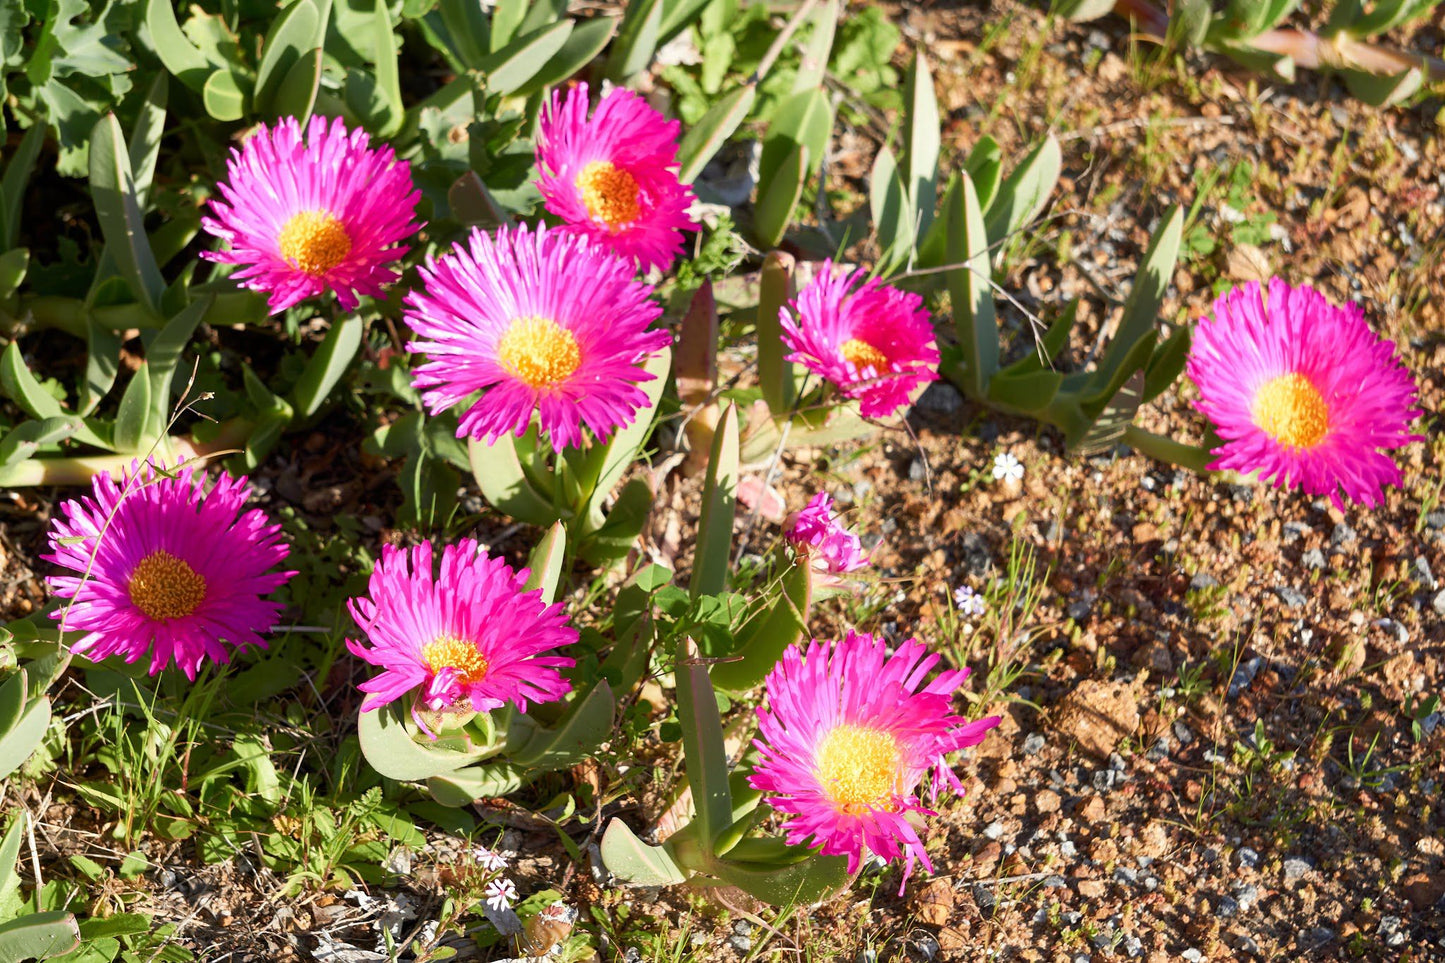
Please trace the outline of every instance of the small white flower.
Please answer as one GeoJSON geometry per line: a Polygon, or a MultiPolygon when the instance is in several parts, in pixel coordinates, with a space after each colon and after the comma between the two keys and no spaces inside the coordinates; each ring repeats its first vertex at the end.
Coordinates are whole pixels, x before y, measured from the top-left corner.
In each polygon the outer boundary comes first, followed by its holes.
{"type": "Polygon", "coordinates": [[[511,880],[506,878],[499,878],[488,883],[485,891],[487,905],[497,911],[504,911],[511,908],[511,902],[517,897],[517,889],[511,880]]]}
{"type": "Polygon", "coordinates": [[[488,871],[499,871],[506,868],[507,862],[504,857],[484,847],[477,847],[474,852],[475,859],[482,868],[488,871]]]}
{"type": "Polygon", "coordinates": [[[995,457],[992,473],[995,480],[1020,481],[1024,475],[1024,468],[1020,461],[1010,453],[1002,452],[995,457]]]}
{"type": "Polygon", "coordinates": [[[982,595],[975,592],[970,586],[961,585],[955,590],[954,597],[955,605],[961,614],[969,616],[981,616],[987,612],[987,604],[982,595]]]}

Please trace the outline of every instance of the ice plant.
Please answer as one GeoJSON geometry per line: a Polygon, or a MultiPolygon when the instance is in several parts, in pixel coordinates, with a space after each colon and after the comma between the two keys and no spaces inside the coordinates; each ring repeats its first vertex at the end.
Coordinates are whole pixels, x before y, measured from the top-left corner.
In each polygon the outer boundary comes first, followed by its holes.
{"type": "Polygon", "coordinates": [[[420,268],[425,290],[408,294],[406,321],[423,340],[408,343],[408,350],[425,353],[429,360],[416,369],[413,378],[432,414],[459,404],[477,391],[485,391],[461,416],[458,435],[491,441],[504,434],[523,435],[536,412],[542,429],[556,449],[581,445],[583,423],[600,439],[631,423],[648,398],[637,385],[653,378],[642,366],[647,356],[670,343],[668,332],[649,328],[662,311],[650,298],[651,287],[635,280],[631,265],[580,236],[543,228],[534,230],[500,228],[494,236],[475,229],[468,242],[420,268]]]}
{"type": "Polygon", "coordinates": [[[51,552],[43,558],[77,574],[49,577],[48,583],[55,596],[69,601],[52,614],[63,630],[82,634],[70,650],[96,661],[118,654],[131,664],[149,653],[152,676],[173,662],[193,680],[203,662],[227,663],[233,648],[267,647],[261,635],[274,625],[282,604],[263,599],[296,573],[270,571],[289,554],[278,526],[257,509],[242,512],[247,498],[247,478],[221,475],[207,491],[203,474],[188,466],[165,472],[160,464],[135,462],[119,481],[104,471],[93,478],[92,493],[64,502],[48,533],[51,552]]]}
{"type": "Polygon", "coordinates": [[[398,159],[389,145],[371,149],[365,130],[348,131],[340,118],[312,117],[304,138],[295,118],[284,118],[274,127],[261,126],[229,157],[227,180],[217,185],[224,200],[211,200],[213,216],[201,219],[207,231],[228,243],[228,250],[200,254],[208,260],[242,266],[231,277],[246,287],[267,294],[273,314],[330,289],[346,311],[357,307],[359,294],[381,297],[384,287],[400,277],[390,266],[409,250],[402,242],[421,227],[413,212],[421,193],[413,187],[409,163],[398,159]]]}
{"type": "Polygon", "coordinates": [[[574,659],[545,653],[576,641],[579,633],[569,625],[560,604],[546,605],[539,590],[524,590],[528,571],[515,572],[501,559],[487,556],[471,538],[443,548],[439,574],[433,575],[433,548],[429,540],[408,550],[386,545],[369,581],[369,596],[352,599],[347,605],[372,647],[347,639],[350,652],[383,671],[358,687],[368,694],[361,711],[373,711],[416,690],[412,715],[425,730],[418,709],[487,712],[509,703],[524,713],[529,704],[561,699],[571,688],[556,670],[574,665],[574,659]]]}
{"type": "Polygon", "coordinates": [[[787,360],[799,363],[836,386],[845,397],[858,400],[863,417],[886,418],[908,404],[914,389],[936,379],[939,360],[932,324],[919,295],[892,288],[876,279],[863,281],[865,271],[837,272],[830,260],[780,315],[784,341],[791,352],[787,360]]]}
{"type": "Polygon", "coordinates": [[[866,567],[869,557],[863,552],[859,537],[848,530],[832,511],[832,499],[826,492],[819,492],[812,498],[804,509],[796,515],[787,533],[787,538],[800,552],[819,562],[828,571],[835,574],[847,573],[866,567]]]}
{"type": "Polygon", "coordinates": [[[667,120],[633,91],[615,87],[606,92],[588,119],[588,87],[584,82],[565,93],[555,90],[540,119],[536,144],[538,184],[547,208],[574,230],[591,237],[623,257],[637,261],[644,268],[669,268],[684,245],[682,231],[695,230],[697,223],[688,212],[695,198],[690,188],[679,181],[677,156],[679,122],[667,120]]]}
{"type": "Polygon", "coordinates": [[[1293,287],[1276,277],[1265,292],[1256,281],[1233,289],[1215,301],[1212,319],[1201,320],[1195,331],[1187,371],[1200,390],[1197,406],[1214,424],[1223,442],[1210,469],[1256,473],[1278,487],[1299,487],[1311,495],[1328,495],[1336,507],[1343,507],[1342,495],[1371,507],[1381,502],[1385,484],[1400,485],[1402,471],[1384,451],[1422,438],[1407,431],[1411,421],[1420,416],[1413,378],[1396,357],[1393,342],[1379,338],[1370,329],[1358,304],[1336,307],[1310,286],[1293,287]]]}
{"type": "Polygon", "coordinates": [[[905,859],[905,883],[916,859],[931,871],[931,862],[909,814],[932,815],[916,795],[921,779],[932,770],[931,799],[945,786],[961,793],[963,787],[945,759],[950,752],[979,743],[1001,717],[988,717],[971,723],[951,711],[951,696],[968,676],[968,669],[943,671],[925,685],[925,678],[941,658],[910,638],[888,656],[883,640],[852,631],[838,644],[814,640],[806,650],[792,645],[765,681],[768,708],[758,710],[760,737],[754,741],[761,757],[749,779],[775,809],[790,815],[783,827],[790,845],[809,841],[827,855],[847,855],[849,872],[857,872],[867,850],[887,861],[905,859]]]}

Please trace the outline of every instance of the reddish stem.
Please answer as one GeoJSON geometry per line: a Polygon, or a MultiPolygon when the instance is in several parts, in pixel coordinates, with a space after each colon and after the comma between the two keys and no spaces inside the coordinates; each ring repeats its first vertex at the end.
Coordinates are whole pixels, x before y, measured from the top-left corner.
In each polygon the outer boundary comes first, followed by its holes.
{"type": "MultiPolygon", "coordinates": [[[[1248,41],[1248,46],[1262,51],[1289,56],[1298,66],[1310,69],[1356,69],[1383,76],[1394,75],[1416,66],[1427,70],[1432,81],[1445,80],[1445,61],[1430,56],[1383,47],[1353,39],[1343,34],[1326,39],[1312,32],[1295,29],[1272,29],[1248,41]]],[[[1170,19],[1169,14],[1148,0],[1115,0],[1114,13],[1135,20],[1141,32],[1159,38],[1167,37],[1170,19]]]]}

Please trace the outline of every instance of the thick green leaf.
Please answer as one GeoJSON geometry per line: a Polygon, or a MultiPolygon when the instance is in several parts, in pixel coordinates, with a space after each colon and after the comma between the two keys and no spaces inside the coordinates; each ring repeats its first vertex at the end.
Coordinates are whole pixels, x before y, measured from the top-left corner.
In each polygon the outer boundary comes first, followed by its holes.
{"type": "Polygon", "coordinates": [[[148,198],[159,155],[161,140],[164,134],[168,93],[167,74],[158,72],[141,106],[129,143],[129,157],[137,203],[142,212],[148,207],[148,198]]]}
{"type": "Polygon", "coordinates": [[[81,945],[79,927],[73,914],[61,910],[23,915],[0,926],[0,960],[15,961],[50,958],[74,951],[81,945]]]}
{"type": "MultiPolygon", "coordinates": [[[[24,667],[10,673],[0,685],[0,733],[8,732],[19,722],[25,708],[27,691],[27,675],[24,667]]],[[[4,847],[9,845],[7,836],[6,844],[0,844],[0,880],[14,866],[14,855],[12,852],[7,859],[4,854],[4,847]]]]}
{"type": "Polygon", "coordinates": [[[1087,429],[1077,438],[1066,436],[1066,441],[1070,450],[1085,454],[1109,450],[1122,441],[1142,401],[1144,378],[1143,372],[1137,369],[1088,425],[1087,429]]]}
{"type": "Polygon", "coordinates": [[[757,93],[755,84],[748,83],[734,89],[716,101],[703,117],[682,137],[678,152],[678,159],[680,167],[679,180],[686,185],[692,182],[738,128],[751,111],[757,93]]]}
{"type": "Polygon", "coordinates": [[[1182,239],[1184,215],[1182,208],[1176,205],[1165,216],[1161,225],[1152,238],[1125,305],[1116,333],[1098,366],[1098,372],[1092,383],[1100,386],[1115,382],[1105,394],[1111,397],[1122,380],[1115,380],[1126,357],[1132,354],[1137,343],[1151,333],[1157,331],[1158,313],[1171,283],[1182,239]]]}
{"type": "Polygon", "coordinates": [[[140,206],[125,140],[114,114],[107,114],[94,127],[89,153],[90,189],[107,248],[138,301],[154,313],[159,313],[161,300],[166,286],[147,239],[144,224],[144,212],[140,206]]]}
{"type": "MultiPolygon", "coordinates": [[[[1085,415],[1092,418],[1112,399],[1117,395],[1127,381],[1137,373],[1141,374],[1152,356],[1158,340],[1158,329],[1149,331],[1132,346],[1108,380],[1104,380],[1101,372],[1096,372],[1089,380],[1086,388],[1080,391],[1079,403],[1085,415]]],[[[1143,387],[1142,382],[1138,391],[1142,397],[1143,387]]]]}
{"type": "Polygon", "coordinates": [[[519,459],[515,440],[509,436],[502,436],[490,445],[473,438],[468,441],[469,458],[473,474],[483,495],[491,505],[520,521],[539,526],[548,526],[562,517],[550,500],[540,493],[527,478],[519,459]]]}
{"type": "Polygon", "coordinates": [[[640,476],[630,480],[622,489],[601,526],[587,533],[581,541],[578,551],[579,557],[587,563],[600,566],[623,559],[635,546],[650,517],[654,494],[648,481],[640,476]]]}
{"type": "Polygon", "coordinates": [[[402,720],[400,703],[393,703],[373,710],[359,712],[358,735],[364,756],[376,771],[386,777],[399,780],[420,780],[452,772],[477,761],[476,754],[454,750],[450,748],[425,746],[415,741],[402,720]]]}
{"type": "MultiPolygon", "coordinates": [[[[142,454],[154,439],[147,436],[146,427],[151,418],[152,400],[151,391],[152,385],[147,362],[143,362],[132,377],[119,403],[114,430],[114,447],[121,454],[142,454]]],[[[158,406],[164,411],[164,403],[159,401],[158,406]]]]}
{"type": "Polygon", "coordinates": [[[602,458],[601,470],[590,473],[595,475],[594,490],[588,514],[589,519],[600,519],[600,503],[605,499],[627,471],[641,457],[644,445],[653,427],[653,419],[667,384],[673,356],[671,348],[664,348],[646,358],[643,368],[653,379],[639,383],[647,399],[630,424],[614,433],[605,445],[596,447],[602,458]]]}
{"type": "Polygon", "coordinates": [[[51,705],[48,696],[41,696],[28,702],[21,716],[12,727],[0,734],[0,780],[7,778],[21,767],[41,744],[51,719],[51,705]]]}
{"type": "Polygon", "coordinates": [[[451,208],[453,218],[466,227],[478,226],[486,230],[511,224],[511,217],[495,200],[479,177],[474,171],[468,170],[458,177],[448,190],[448,203],[451,208]]]}
{"type": "MultiPolygon", "coordinates": [[[[17,341],[11,341],[0,355],[0,390],[34,419],[62,418],[71,416],[50,393],[43,388],[26,366],[17,341]]],[[[81,443],[107,448],[108,444],[90,428],[82,424],[75,432],[75,439],[81,443]]]]}
{"type": "Polygon", "coordinates": [[[1060,15],[1075,21],[1086,21],[1100,18],[1111,12],[1115,5],[1115,0],[1055,0],[1052,9],[1060,15]]]}
{"type": "Polygon", "coordinates": [[[990,136],[984,134],[975,145],[964,162],[964,170],[973,178],[981,209],[988,212],[996,196],[1001,178],[1002,166],[1002,150],[996,141],[990,136]]]}
{"type": "Polygon", "coordinates": [[[1063,373],[1045,369],[1022,372],[1000,372],[989,383],[987,393],[989,401],[1011,411],[1023,413],[1035,414],[1047,408],[1057,394],[1064,380],[1063,373]]]}
{"type": "Polygon", "coordinates": [[[622,85],[651,65],[659,41],[664,10],[662,0],[632,0],[627,5],[608,62],[606,76],[614,84],[622,85]]]}
{"type": "Polygon", "coordinates": [[[517,90],[534,78],[565,45],[573,30],[573,20],[564,19],[516,40],[503,49],[487,58],[480,67],[486,78],[486,86],[489,93],[507,95],[517,90]]]}
{"type": "Polygon", "coordinates": [[[323,36],[321,18],[312,0],[297,0],[288,7],[284,8],[273,22],[264,42],[261,59],[257,71],[254,100],[257,110],[267,117],[278,117],[280,104],[278,98],[288,83],[291,69],[316,47],[323,36]]]}
{"type": "Polygon", "coordinates": [[[800,144],[795,147],[769,181],[760,182],[760,196],[755,208],[754,231],[759,245],[765,249],[775,248],[783,237],[802,193],[809,169],[809,158],[807,146],[800,144]]]}
{"type": "Polygon", "coordinates": [[[307,365],[290,394],[290,400],[298,418],[308,419],[319,411],[358,353],[364,333],[364,323],[360,317],[353,314],[333,324],[307,365]]]}
{"type": "Polygon", "coordinates": [[[812,31],[801,57],[793,88],[794,93],[823,87],[826,71],[834,41],[838,19],[838,0],[823,0],[810,16],[812,31]]]}
{"type": "Polygon", "coordinates": [[[528,773],[521,767],[504,763],[488,763],[480,765],[467,767],[444,774],[429,777],[426,781],[428,790],[437,802],[453,808],[465,807],[480,799],[505,796],[522,788],[528,782],[528,773]]]}
{"type": "Polygon", "coordinates": [[[715,435],[709,460],[696,539],[695,561],[690,586],[692,598],[721,593],[726,588],[731,559],[732,532],[735,518],[737,485],[739,480],[739,441],[736,405],[731,403],[724,411],[715,435]]]}
{"type": "Polygon", "coordinates": [[[1375,74],[1366,70],[1346,68],[1340,70],[1352,95],[1374,107],[1392,106],[1400,103],[1412,96],[1422,87],[1426,79],[1426,72],[1417,66],[1394,74],[1375,74]]]}
{"type": "Polygon", "coordinates": [[[529,7],[518,31],[523,35],[560,19],[567,13],[568,0],[533,0],[529,7]]]}
{"type": "Polygon", "coordinates": [[[600,846],[603,863],[612,874],[632,884],[643,886],[667,886],[686,882],[686,876],[664,848],[643,843],[621,819],[613,818],[604,833],[600,846]]]}
{"type": "Polygon", "coordinates": [[[1210,0],[1173,0],[1168,40],[1172,46],[1189,49],[1197,47],[1203,43],[1210,30],[1213,18],[1213,12],[1210,0]]]}
{"type": "Polygon", "coordinates": [[[1144,371],[1145,379],[1142,402],[1147,403],[1155,399],[1172,385],[1183,370],[1187,361],[1191,342],[1191,327],[1187,324],[1179,326],[1166,340],[1155,349],[1144,371]]]}
{"type": "Polygon", "coordinates": [[[612,735],[616,702],[610,685],[604,680],[599,680],[584,697],[574,701],[568,713],[554,729],[537,729],[523,745],[509,752],[509,758],[518,765],[542,771],[552,771],[575,764],[595,752],[598,746],[612,735]]]}
{"type": "Polygon", "coordinates": [[[1058,142],[1051,133],[1010,174],[999,187],[995,202],[990,208],[986,226],[987,236],[995,241],[1003,240],[1029,223],[1042,211],[1059,178],[1062,167],[1062,156],[1058,142]]]}
{"type": "Polygon", "coordinates": [[[564,526],[559,521],[554,524],[532,550],[528,559],[529,576],[525,584],[525,591],[540,589],[542,600],[549,605],[555,602],[557,590],[561,578],[563,561],[566,554],[566,535],[564,526]]]}
{"type": "Polygon", "coordinates": [[[908,207],[906,191],[893,153],[886,145],[878,151],[870,180],[870,207],[880,251],[880,273],[887,275],[896,267],[906,263],[913,250],[916,236],[908,207]]]}
{"type": "Polygon", "coordinates": [[[226,70],[216,70],[207,79],[203,88],[202,97],[207,113],[216,120],[224,122],[238,121],[247,113],[250,96],[250,88],[235,74],[226,70]]]}
{"type": "Polygon", "coordinates": [[[290,65],[283,82],[274,95],[271,105],[272,115],[277,118],[294,117],[304,129],[315,105],[320,86],[322,72],[323,50],[318,47],[305,52],[290,65]]]}
{"type": "Polygon", "coordinates": [[[918,233],[925,232],[933,220],[937,196],[937,168],[941,147],[941,121],[933,79],[922,50],[918,50],[906,78],[904,93],[905,115],[903,153],[903,181],[912,206],[911,219],[918,233]]]}
{"type": "Polygon", "coordinates": [[[797,642],[805,631],[811,598],[812,579],[809,567],[804,564],[793,564],[783,573],[773,595],[764,598],[764,606],[737,631],[735,648],[729,653],[729,660],[713,664],[710,677],[716,686],[733,691],[743,691],[761,683],[782,656],[787,647],[797,642]]]}
{"type": "Polygon", "coordinates": [[[793,256],[783,251],[772,251],[764,259],[759,275],[758,309],[755,322],[758,356],[758,376],[764,400],[774,417],[782,417],[792,409],[794,389],[792,364],[786,360],[788,350],[782,336],[781,313],[794,294],[793,275],[795,263],[793,256]]]}
{"type": "Polygon", "coordinates": [[[495,53],[505,47],[517,33],[528,11],[528,0],[496,0],[491,11],[491,30],[489,40],[490,50],[495,53]]]}
{"type": "Polygon", "coordinates": [[[695,809],[698,837],[705,856],[711,855],[715,841],[732,821],[732,807],[729,780],[729,770],[717,700],[709,678],[707,666],[699,660],[697,651],[691,640],[684,637],[677,644],[675,671],[678,719],[681,726],[685,768],[695,809]]]}
{"type": "Polygon", "coordinates": [[[1241,44],[1223,43],[1216,46],[1217,50],[1248,69],[1284,83],[1293,83],[1296,78],[1296,64],[1293,58],[1286,54],[1260,50],[1241,44]]]}
{"type": "Polygon", "coordinates": [[[513,90],[514,96],[529,97],[541,90],[560,84],[581,71],[600,54],[616,31],[619,19],[615,17],[595,17],[575,24],[565,43],[530,79],[513,90]]]}
{"type": "Polygon", "coordinates": [[[775,906],[788,907],[807,906],[847,887],[852,879],[847,869],[847,858],[843,856],[821,856],[810,850],[808,858],[781,866],[739,861],[728,858],[715,859],[708,866],[709,872],[725,883],[738,887],[756,898],[775,906]]]}
{"type": "Polygon", "coordinates": [[[954,321],[965,367],[963,388],[970,397],[981,399],[986,396],[988,385],[998,367],[999,353],[999,336],[991,287],[991,264],[988,247],[988,238],[971,178],[963,173],[955,205],[948,210],[948,262],[953,265],[947,275],[954,321]]]}
{"type": "Polygon", "coordinates": [[[160,437],[166,430],[170,420],[171,386],[183,352],[198,325],[207,315],[215,303],[216,295],[208,294],[176,314],[146,345],[146,367],[149,373],[151,414],[145,433],[153,439],[160,437]]]}
{"type": "Polygon", "coordinates": [[[176,18],[175,5],[171,0],[148,0],[145,21],[157,54],[168,71],[188,87],[199,92],[204,86],[211,67],[204,55],[186,36],[180,27],[176,18]]]}
{"type": "Polygon", "coordinates": [[[33,125],[21,139],[15,151],[6,163],[3,176],[0,180],[0,196],[3,200],[4,220],[3,226],[4,249],[13,249],[18,241],[19,222],[30,175],[43,143],[47,126],[39,123],[33,125]]]}
{"type": "Polygon", "coordinates": [[[405,115],[405,110],[400,86],[397,45],[386,0],[373,0],[373,23],[371,32],[373,43],[372,57],[375,67],[375,86],[385,105],[385,111],[377,132],[383,138],[393,137],[401,128],[405,115]]]}
{"type": "Polygon", "coordinates": [[[17,291],[23,282],[28,270],[30,256],[27,248],[13,248],[0,255],[0,300],[7,299],[17,291]]]}
{"type": "Polygon", "coordinates": [[[825,156],[833,122],[833,109],[827,94],[821,87],[791,94],[779,105],[770,123],[764,141],[759,167],[759,183],[766,189],[781,173],[799,146],[806,147],[806,156],[816,168],[825,156]]]}

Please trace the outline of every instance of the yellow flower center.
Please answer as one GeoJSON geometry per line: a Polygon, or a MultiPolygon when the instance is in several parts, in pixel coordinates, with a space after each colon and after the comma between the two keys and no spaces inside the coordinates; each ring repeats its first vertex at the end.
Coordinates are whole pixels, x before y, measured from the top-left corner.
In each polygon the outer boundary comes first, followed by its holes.
{"type": "Polygon", "coordinates": [[[1329,431],[1329,406],[1319,391],[1303,374],[1292,373],[1277,377],[1263,385],[1255,395],[1251,408],[1253,422],[1276,441],[1296,449],[1309,449],[1321,442],[1329,431]]]}
{"type": "Polygon", "coordinates": [[[614,231],[629,225],[639,218],[640,212],[638,184],[631,174],[608,161],[595,161],[588,163],[574,181],[581,192],[584,205],[592,218],[603,222],[614,231]]]}
{"type": "Polygon", "coordinates": [[[515,318],[498,343],[497,352],[500,363],[508,372],[534,389],[550,388],[568,379],[579,368],[581,357],[578,341],[571,332],[551,319],[535,316],[515,318]]]}
{"type": "Polygon", "coordinates": [[[282,228],[278,240],[280,252],[283,258],[308,275],[321,276],[343,261],[351,251],[352,241],[342,222],[326,210],[303,210],[291,216],[282,228]]]}
{"type": "Polygon", "coordinates": [[[817,754],[815,774],[837,810],[844,813],[857,814],[871,808],[886,808],[897,790],[901,750],[891,733],[865,727],[843,724],[831,730],[823,740],[817,754]]]}
{"type": "Polygon", "coordinates": [[[137,564],[130,577],[128,591],[132,603],[151,619],[164,620],[180,618],[190,615],[205,599],[207,584],[205,578],[184,561],[164,550],[158,550],[148,555],[137,564]]]}
{"type": "Polygon", "coordinates": [[[841,345],[841,353],[845,359],[855,365],[860,371],[870,366],[880,372],[886,371],[888,366],[888,358],[878,349],[867,342],[853,337],[841,345]]]}
{"type": "Polygon", "coordinates": [[[452,637],[444,637],[423,645],[422,656],[432,673],[436,674],[445,669],[452,669],[459,682],[464,685],[475,684],[483,679],[489,668],[489,662],[473,643],[452,637]]]}

